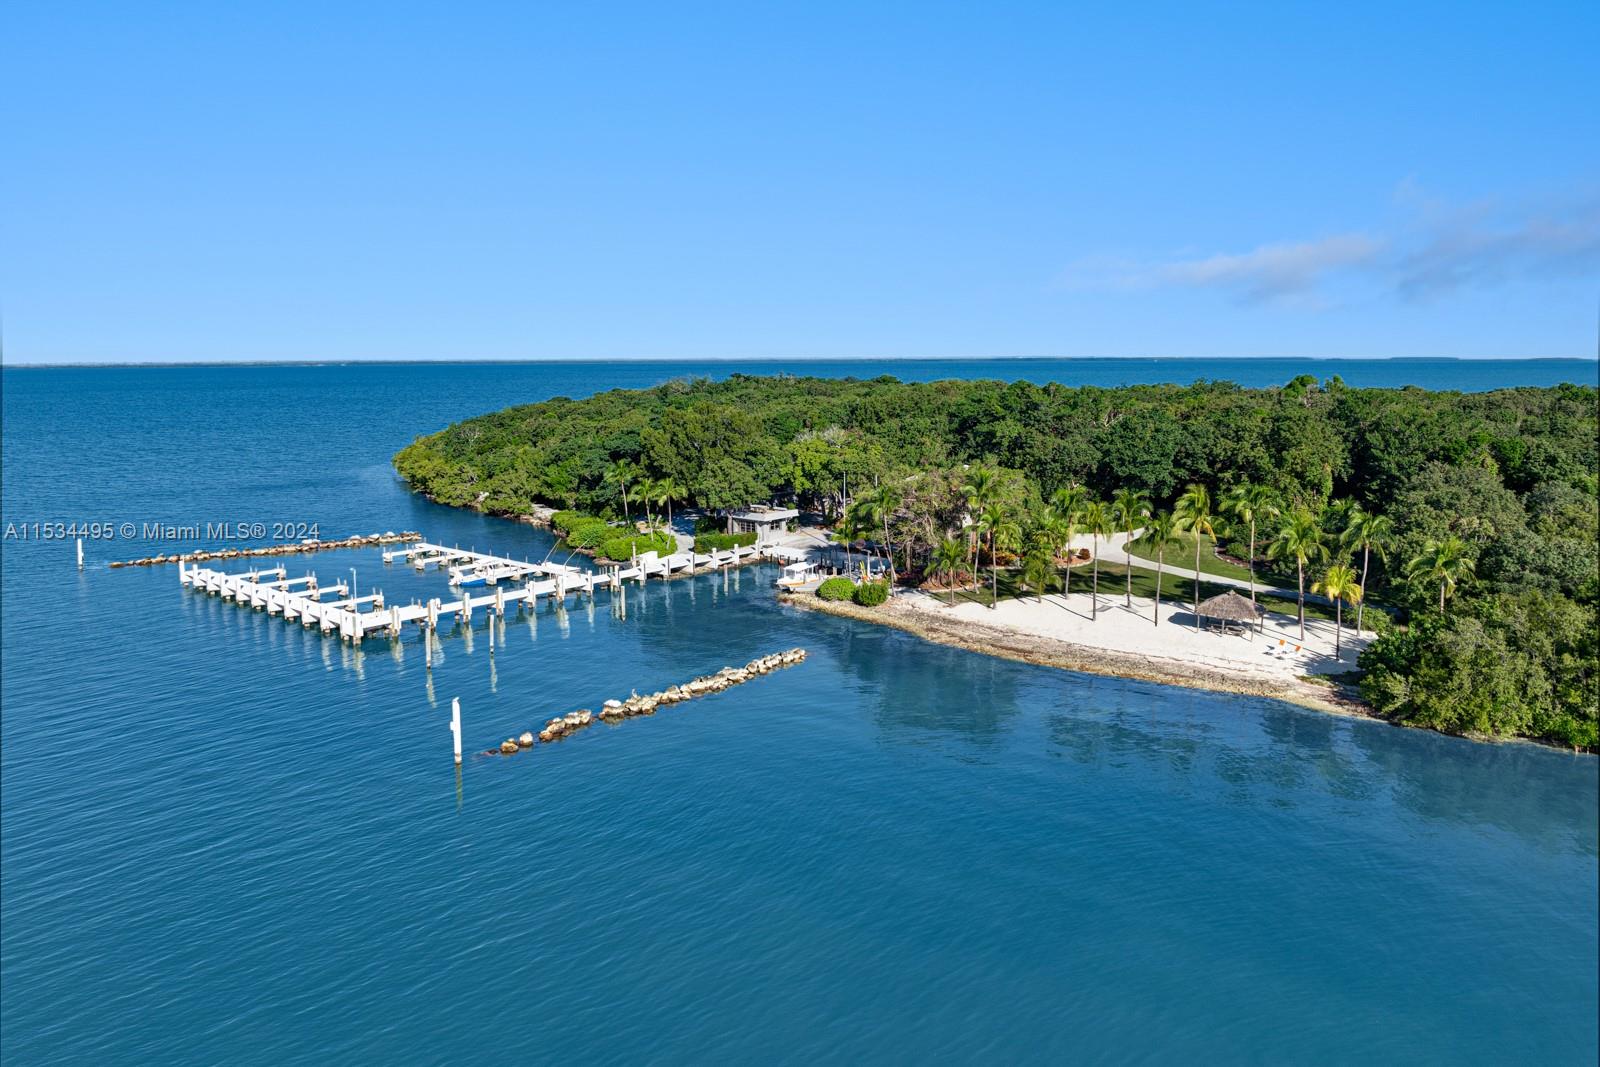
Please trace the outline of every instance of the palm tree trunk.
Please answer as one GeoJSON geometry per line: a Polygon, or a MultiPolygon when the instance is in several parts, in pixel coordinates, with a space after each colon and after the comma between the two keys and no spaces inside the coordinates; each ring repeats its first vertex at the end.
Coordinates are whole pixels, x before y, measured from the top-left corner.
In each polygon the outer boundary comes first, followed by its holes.
{"type": "Polygon", "coordinates": [[[1304,560],[1297,560],[1298,572],[1298,618],[1300,638],[1303,642],[1305,638],[1305,603],[1304,580],[1304,560]]]}
{"type": "Polygon", "coordinates": [[[1195,536],[1195,575],[1193,599],[1194,623],[1197,632],[1200,627],[1200,619],[1198,609],[1200,594],[1200,560],[1201,538],[1197,530],[1195,536]]]}
{"type": "Polygon", "coordinates": [[[1336,613],[1336,660],[1342,659],[1342,598],[1335,597],[1336,613]]]}
{"type": "Polygon", "coordinates": [[[1257,606],[1254,572],[1254,561],[1256,545],[1256,522],[1252,519],[1251,526],[1248,567],[1249,565],[1250,596],[1252,609],[1256,614],[1258,625],[1258,633],[1264,634],[1264,620],[1257,606]]]}
{"type": "Polygon", "coordinates": [[[1445,582],[1441,580],[1440,585],[1440,609],[1441,615],[1445,612],[1445,582]]]}
{"type": "Polygon", "coordinates": [[[949,593],[951,606],[955,606],[954,569],[952,568],[947,570],[946,574],[947,580],[950,584],[949,593]]]}
{"type": "Polygon", "coordinates": [[[1159,625],[1159,610],[1161,590],[1162,565],[1163,563],[1164,553],[1158,553],[1158,560],[1157,579],[1155,589],[1155,604],[1153,612],[1153,617],[1154,625],[1159,625]]]}
{"type": "Polygon", "coordinates": [[[1365,589],[1367,582],[1369,556],[1370,548],[1364,547],[1363,552],[1363,561],[1361,581],[1361,599],[1358,603],[1357,629],[1358,637],[1362,630],[1362,622],[1364,610],[1365,594],[1365,589]]]}
{"type": "Polygon", "coordinates": [[[992,558],[991,563],[992,591],[991,610],[997,608],[997,568],[992,558]]]}
{"type": "Polygon", "coordinates": [[[1131,610],[1131,578],[1132,574],[1131,553],[1131,543],[1133,532],[1131,528],[1126,533],[1124,548],[1125,552],[1126,596],[1125,606],[1131,610]]]}
{"type": "Polygon", "coordinates": [[[1256,525],[1253,519],[1250,525],[1250,533],[1249,558],[1248,562],[1249,570],[1250,595],[1252,608],[1256,608],[1256,596],[1254,572],[1254,560],[1256,544],[1256,525]]]}
{"type": "Polygon", "coordinates": [[[1091,615],[1092,621],[1097,620],[1098,598],[1098,535],[1093,536],[1093,553],[1092,602],[1091,615]]]}

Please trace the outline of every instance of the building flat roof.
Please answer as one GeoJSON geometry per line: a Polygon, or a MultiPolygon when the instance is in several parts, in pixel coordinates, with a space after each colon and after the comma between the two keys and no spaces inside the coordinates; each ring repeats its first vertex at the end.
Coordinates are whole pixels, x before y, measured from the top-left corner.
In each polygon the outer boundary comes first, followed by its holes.
{"type": "Polygon", "coordinates": [[[761,508],[730,512],[729,517],[735,520],[762,523],[766,523],[791,520],[798,517],[800,513],[794,509],[761,508]]]}

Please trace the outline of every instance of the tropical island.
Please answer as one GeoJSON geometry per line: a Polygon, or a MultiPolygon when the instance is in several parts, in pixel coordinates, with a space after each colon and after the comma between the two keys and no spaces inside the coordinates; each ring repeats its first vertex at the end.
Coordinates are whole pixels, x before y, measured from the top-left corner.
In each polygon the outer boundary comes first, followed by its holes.
{"type": "Polygon", "coordinates": [[[955,380],[926,383],[738,375],[520,406],[466,420],[413,442],[393,462],[410,486],[442,503],[511,516],[559,508],[557,528],[613,558],[673,544],[657,517],[688,507],[710,517],[776,501],[812,514],[846,552],[871,560],[871,572],[818,586],[816,601],[933,636],[1004,655],[1007,633],[1104,651],[1095,665],[1070,656],[1043,661],[1160,678],[1137,667],[1157,632],[1174,647],[1219,622],[1260,657],[1275,657],[1265,622],[1299,656],[1278,669],[1297,672],[1317,640],[1322,674],[1392,722],[1477,737],[1534,739],[1585,750],[1596,748],[1600,570],[1598,389],[1572,385],[1466,393],[1356,388],[1303,376],[1275,389],[1246,389],[1224,382],[1107,388],[955,380]],[[1045,599],[1065,610],[1043,620],[1045,599]]]}

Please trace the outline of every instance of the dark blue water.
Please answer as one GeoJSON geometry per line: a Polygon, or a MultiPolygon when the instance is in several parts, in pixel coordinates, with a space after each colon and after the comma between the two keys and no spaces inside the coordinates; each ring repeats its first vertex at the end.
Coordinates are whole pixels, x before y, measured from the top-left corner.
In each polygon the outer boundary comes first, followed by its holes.
{"type": "MultiPolygon", "coordinates": [[[[1276,704],[1028,667],[920,643],[906,635],[779,607],[762,569],[630,590],[625,621],[607,601],[510,620],[492,657],[487,627],[446,635],[430,686],[416,636],[350,647],[180,588],[173,569],[108,571],[105,561],[149,552],[144,542],[93,542],[81,576],[68,543],[4,541],[0,842],[0,1040],[7,1063],[955,1061],[1593,1062],[1597,1053],[1597,761],[1529,746],[1485,746],[1276,704]],[[557,713],[797,644],[812,651],[807,663],[723,694],[507,760],[470,757],[458,778],[449,758],[448,700],[462,698],[469,748],[482,748],[557,713]]],[[[4,371],[4,521],[316,522],[324,536],[414,527],[436,539],[542,556],[549,542],[533,529],[439,508],[405,494],[387,460],[413,434],[501,405],[691,374],[687,364],[199,368],[4,371]]],[[[1116,381],[1225,376],[1253,384],[1286,380],[1309,364],[821,364],[821,372],[1116,381]]],[[[1337,364],[1351,384],[1497,385],[1593,379],[1593,364],[1337,364]]],[[[293,563],[409,599],[443,587],[358,550],[293,563]]]]}

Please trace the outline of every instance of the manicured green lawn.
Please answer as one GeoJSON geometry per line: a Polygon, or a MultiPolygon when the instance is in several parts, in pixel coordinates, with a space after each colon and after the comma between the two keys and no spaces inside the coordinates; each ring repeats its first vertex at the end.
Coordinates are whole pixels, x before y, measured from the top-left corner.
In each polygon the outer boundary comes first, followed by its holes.
{"type": "MultiPolygon", "coordinates": [[[[1191,604],[1193,597],[1193,579],[1167,569],[1161,574],[1161,595],[1163,604],[1191,604]]],[[[1126,569],[1122,565],[1103,563],[1100,567],[1100,595],[1103,605],[1112,600],[1120,601],[1124,594],[1126,569]]],[[[1002,569],[997,575],[1000,600],[1035,596],[1033,589],[1020,589],[1018,572],[1002,569]]],[[[1091,569],[1077,566],[1072,573],[1071,595],[1073,602],[1081,602],[1087,609],[1092,580],[1091,569]]],[[[1132,592],[1136,597],[1154,598],[1156,585],[1156,573],[1136,566],[1133,570],[1132,592]]],[[[982,589],[957,592],[956,602],[969,601],[987,605],[992,602],[989,569],[979,567],[982,589]]],[[[1268,610],[1292,617],[1298,612],[1295,599],[1263,596],[1258,593],[1258,602],[1268,610]]],[[[1334,619],[1333,608],[1308,601],[1306,611],[1308,618],[1334,619]]],[[[1246,592],[1232,587],[1201,581],[1201,600],[1231,589],[1243,596],[1246,592]]],[[[1058,580],[1049,590],[1051,594],[1059,594],[1062,590],[1058,580]]],[[[940,593],[939,598],[948,601],[948,594],[940,593]]]]}
{"type": "MultiPolygon", "coordinates": [[[[1200,568],[1202,573],[1248,581],[1250,574],[1248,568],[1218,558],[1214,553],[1214,543],[1212,538],[1206,537],[1201,540],[1200,568]]],[[[1180,545],[1169,548],[1165,554],[1165,566],[1194,573],[1194,538],[1187,534],[1179,534],[1180,545]]],[[[1136,541],[1129,547],[1133,555],[1154,562],[1156,557],[1153,549],[1136,541]]],[[[1258,565],[1256,575],[1257,584],[1266,584],[1267,576],[1264,568],[1258,565]]],[[[1117,537],[1115,544],[1120,548],[1123,540],[1117,537]]]]}

